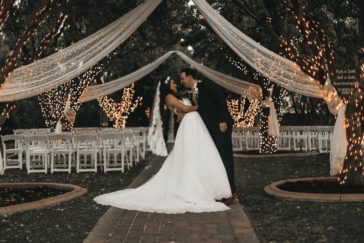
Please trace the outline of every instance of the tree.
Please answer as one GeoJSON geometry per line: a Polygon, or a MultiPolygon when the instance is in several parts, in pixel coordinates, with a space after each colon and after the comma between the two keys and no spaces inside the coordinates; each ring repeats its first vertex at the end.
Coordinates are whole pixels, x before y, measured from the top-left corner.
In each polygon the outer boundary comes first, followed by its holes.
{"type": "MultiPolygon", "coordinates": [[[[41,52],[48,43],[49,36],[51,36],[52,30],[51,30],[54,23],[52,19],[55,9],[59,8],[66,4],[69,0],[57,0],[55,1],[40,1],[30,3],[26,1],[1,1],[0,23],[3,40],[4,54],[1,60],[2,68],[0,72],[0,83],[5,82],[10,72],[14,70],[17,67],[32,62],[37,59],[37,53],[41,52]],[[24,13],[26,17],[22,18],[24,13]],[[45,27],[46,23],[50,24],[45,27]]],[[[7,107],[15,107],[9,103],[2,106],[3,113],[7,113],[12,110],[7,107]]],[[[9,116],[9,114],[5,114],[5,118],[9,116]]]]}

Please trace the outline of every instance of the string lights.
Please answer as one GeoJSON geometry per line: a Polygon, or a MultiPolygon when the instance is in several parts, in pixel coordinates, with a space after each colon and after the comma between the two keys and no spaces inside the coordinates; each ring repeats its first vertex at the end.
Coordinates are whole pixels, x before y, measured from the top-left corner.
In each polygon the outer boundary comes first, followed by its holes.
{"type": "Polygon", "coordinates": [[[15,109],[15,105],[11,104],[7,103],[9,104],[6,104],[2,111],[0,115],[0,132],[2,129],[1,127],[9,117],[10,112],[15,109]]]}
{"type": "MultiPolygon", "coordinates": [[[[312,20],[307,17],[305,11],[302,11],[300,15],[296,15],[290,3],[285,0],[283,2],[283,6],[287,6],[285,14],[292,16],[295,22],[295,27],[296,31],[294,35],[288,37],[280,36],[280,45],[283,51],[284,50],[287,57],[299,65],[303,71],[310,75],[313,79],[326,81],[330,74],[329,71],[329,67],[333,64],[334,58],[334,53],[326,36],[318,21],[312,20]]],[[[324,84],[325,83],[320,83],[322,89],[324,84]]],[[[301,9],[305,9],[303,5],[301,9]]]]}
{"type": "Polygon", "coordinates": [[[45,50],[45,49],[50,41],[53,39],[57,39],[56,36],[58,36],[61,34],[64,27],[64,24],[67,19],[68,19],[68,15],[62,14],[61,14],[56,23],[55,26],[52,31],[45,36],[40,43],[41,44],[37,47],[35,52],[36,54],[34,58],[34,61],[36,61],[40,59],[45,50]]]}
{"type": "Polygon", "coordinates": [[[233,119],[234,123],[234,127],[242,128],[245,127],[253,127],[256,119],[256,117],[260,109],[260,103],[258,100],[254,99],[248,99],[248,100],[250,104],[247,110],[244,112],[245,107],[247,98],[243,97],[239,98],[241,99],[227,99],[227,104],[228,110],[233,119]]]}
{"type": "Polygon", "coordinates": [[[39,96],[38,97],[39,102],[43,116],[45,120],[46,126],[54,130],[59,119],[61,119],[62,124],[62,129],[66,131],[71,130],[74,124],[69,123],[67,119],[62,119],[65,116],[63,112],[65,108],[68,97],[72,98],[70,99],[70,108],[77,113],[80,107],[78,100],[82,94],[84,90],[90,83],[93,80],[102,73],[103,69],[103,64],[97,64],[91,69],[84,73],[78,77],[66,83],[39,96]]]}
{"type": "Polygon", "coordinates": [[[341,185],[345,185],[349,180],[352,185],[362,185],[360,178],[364,177],[363,156],[364,152],[363,148],[364,142],[363,138],[364,134],[363,132],[362,123],[364,119],[364,101],[363,97],[364,85],[364,65],[362,63],[360,73],[360,80],[355,83],[355,87],[351,92],[349,98],[347,106],[347,110],[351,115],[345,119],[345,124],[348,141],[348,148],[344,163],[343,169],[341,171],[338,180],[341,185]]]}
{"type": "Polygon", "coordinates": [[[135,90],[134,88],[134,84],[132,84],[128,87],[123,89],[121,98],[119,103],[110,98],[106,96],[98,98],[99,105],[103,110],[106,114],[110,121],[114,121],[114,128],[125,128],[127,120],[130,114],[140,105],[142,101],[142,97],[138,97],[134,99],[135,90]]]}
{"type": "Polygon", "coordinates": [[[1,30],[4,24],[7,20],[11,13],[13,8],[15,7],[17,1],[16,0],[12,0],[9,7],[4,0],[0,0],[0,28],[1,30]]]}
{"type": "MultiPolygon", "coordinates": [[[[240,102],[240,108],[239,105],[239,100],[233,101],[228,101],[228,107],[229,111],[233,118],[234,122],[234,126],[240,127],[244,127],[253,126],[255,118],[259,112],[260,116],[259,123],[260,128],[259,130],[260,140],[259,153],[265,154],[269,154],[273,153],[277,151],[277,138],[268,135],[268,117],[265,113],[260,107],[262,104],[256,100],[257,101],[250,101],[251,103],[250,107],[244,115],[243,114],[244,118],[242,120],[242,113],[244,105],[240,102]]],[[[279,94],[277,97],[273,96],[271,97],[274,103],[275,103],[275,107],[279,107],[277,112],[279,122],[283,116],[283,111],[281,103],[282,98],[287,94],[285,89],[279,88],[279,94]]],[[[254,71],[252,74],[252,78],[258,83],[262,83],[263,89],[266,92],[271,84],[271,83],[268,79],[264,77],[258,72],[254,71]]],[[[239,70],[245,75],[249,74],[247,67],[241,62],[233,59],[231,56],[225,55],[230,64],[239,70]]],[[[245,103],[245,100],[242,102],[245,103]]]]}

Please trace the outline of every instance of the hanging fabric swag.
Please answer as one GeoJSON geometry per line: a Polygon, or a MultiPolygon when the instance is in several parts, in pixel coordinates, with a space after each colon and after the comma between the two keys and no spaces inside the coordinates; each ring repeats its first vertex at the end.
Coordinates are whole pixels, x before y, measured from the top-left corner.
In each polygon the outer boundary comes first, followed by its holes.
{"type": "Polygon", "coordinates": [[[183,60],[191,65],[208,78],[215,82],[219,85],[231,91],[239,94],[248,98],[260,100],[261,98],[261,89],[259,85],[253,84],[225,74],[219,72],[210,68],[204,66],[196,62],[181,52],[177,51],[170,51],[165,54],[156,60],[141,68],[127,75],[112,81],[102,84],[89,86],[86,88],[79,101],[80,103],[85,102],[104,96],[111,94],[126,87],[147,75],[168,59],[171,55],[175,54],[182,58],[183,60]]]}
{"type": "Polygon", "coordinates": [[[126,40],[148,17],[160,3],[163,0],[148,0],[112,23],[100,30],[84,39],[45,58],[39,60],[31,64],[15,69],[9,76],[0,89],[0,102],[5,102],[18,100],[38,95],[69,81],[89,69],[95,64],[106,56],[126,40]]]}

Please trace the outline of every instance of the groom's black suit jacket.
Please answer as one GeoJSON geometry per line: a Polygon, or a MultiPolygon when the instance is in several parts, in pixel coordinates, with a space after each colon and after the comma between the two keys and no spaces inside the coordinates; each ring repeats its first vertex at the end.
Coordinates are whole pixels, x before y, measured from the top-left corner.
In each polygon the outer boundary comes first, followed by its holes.
{"type": "Polygon", "coordinates": [[[198,111],[204,122],[209,131],[214,133],[219,131],[219,122],[225,122],[228,124],[228,128],[232,126],[232,119],[228,112],[225,95],[223,89],[211,81],[207,80],[203,80],[205,81],[198,82],[197,86],[198,90],[198,99],[197,97],[198,105],[198,111]]]}
{"type": "Polygon", "coordinates": [[[197,84],[198,94],[197,100],[198,104],[198,111],[205,124],[208,129],[213,140],[216,146],[223,161],[228,177],[231,189],[233,193],[235,193],[234,172],[234,166],[232,146],[232,119],[228,111],[227,107],[225,94],[222,88],[211,81],[205,80],[197,84]],[[223,134],[220,130],[219,123],[226,122],[229,129],[223,134]]]}

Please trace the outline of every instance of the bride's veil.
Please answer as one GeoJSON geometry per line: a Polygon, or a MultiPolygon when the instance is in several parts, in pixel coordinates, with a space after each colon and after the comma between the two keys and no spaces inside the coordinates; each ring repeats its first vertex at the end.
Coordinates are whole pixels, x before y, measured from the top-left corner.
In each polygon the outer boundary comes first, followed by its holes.
{"type": "Polygon", "coordinates": [[[160,111],[160,88],[161,82],[159,81],[156,91],[153,104],[152,110],[152,114],[148,133],[148,142],[150,149],[152,153],[161,156],[167,156],[168,154],[165,141],[164,142],[163,131],[163,124],[160,111]]]}

